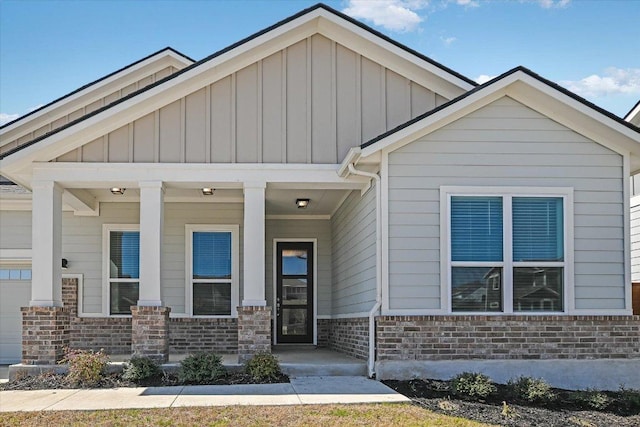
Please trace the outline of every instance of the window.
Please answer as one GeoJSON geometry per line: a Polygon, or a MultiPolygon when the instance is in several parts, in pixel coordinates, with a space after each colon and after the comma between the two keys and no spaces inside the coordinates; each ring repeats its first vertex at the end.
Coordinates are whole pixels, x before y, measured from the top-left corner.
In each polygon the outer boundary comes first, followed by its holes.
{"type": "Polygon", "coordinates": [[[451,312],[565,312],[566,252],[565,238],[567,214],[564,210],[571,190],[564,190],[558,195],[558,189],[552,189],[547,193],[525,189],[517,193],[501,192],[484,189],[443,189],[448,211],[448,268],[451,312]]]}
{"type": "Polygon", "coordinates": [[[187,246],[190,250],[187,259],[187,293],[190,297],[191,314],[195,316],[230,316],[235,315],[238,302],[238,239],[237,234],[238,226],[205,226],[187,225],[187,246]]]}
{"type": "Polygon", "coordinates": [[[131,306],[136,306],[139,298],[139,263],[140,237],[138,225],[105,225],[106,265],[105,269],[107,286],[106,292],[108,304],[108,314],[113,315],[131,315],[131,306]]]}
{"type": "Polygon", "coordinates": [[[31,269],[9,268],[0,268],[0,280],[12,280],[31,281],[31,269]]]}

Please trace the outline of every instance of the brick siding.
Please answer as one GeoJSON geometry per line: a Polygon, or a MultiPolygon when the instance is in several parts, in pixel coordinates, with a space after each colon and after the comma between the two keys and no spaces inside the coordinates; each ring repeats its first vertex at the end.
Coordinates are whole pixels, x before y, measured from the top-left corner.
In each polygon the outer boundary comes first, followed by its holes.
{"type": "Polygon", "coordinates": [[[69,313],[64,307],[21,307],[22,319],[22,364],[37,364],[54,365],[63,358],[64,352],[64,348],[68,345],[69,333],[68,327],[69,319],[69,313]]]}
{"type": "Polygon", "coordinates": [[[444,360],[467,359],[565,359],[640,358],[640,316],[541,316],[382,316],[377,318],[377,360],[444,360]]]}
{"type": "Polygon", "coordinates": [[[330,324],[329,343],[329,348],[339,352],[344,353],[353,357],[361,359],[367,359],[369,346],[368,342],[369,336],[369,327],[368,318],[345,318],[343,319],[331,319],[330,324]]]}
{"type": "Polygon", "coordinates": [[[221,354],[236,354],[238,346],[238,323],[236,318],[171,318],[169,321],[169,345],[171,354],[191,354],[201,352],[213,352],[221,354]]]}
{"type": "Polygon", "coordinates": [[[167,363],[169,355],[169,316],[171,309],[170,307],[151,306],[131,306],[132,316],[132,355],[140,357],[147,357],[152,359],[159,363],[167,363]]]}
{"type": "Polygon", "coordinates": [[[317,319],[317,346],[325,348],[329,346],[329,340],[331,324],[331,319],[317,319]]]}

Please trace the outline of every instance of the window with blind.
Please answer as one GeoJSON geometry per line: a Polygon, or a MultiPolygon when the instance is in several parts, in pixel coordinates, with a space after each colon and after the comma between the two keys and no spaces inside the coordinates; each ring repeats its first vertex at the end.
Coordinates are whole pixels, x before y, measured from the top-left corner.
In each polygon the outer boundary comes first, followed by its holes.
{"type": "Polygon", "coordinates": [[[498,195],[449,195],[448,201],[449,215],[449,246],[451,311],[456,312],[564,312],[565,230],[564,196],[523,196],[503,194],[498,195]]]}
{"type": "Polygon", "coordinates": [[[234,230],[238,227],[227,227],[219,228],[204,226],[190,226],[187,231],[190,242],[190,267],[188,275],[188,282],[190,287],[191,301],[191,314],[195,316],[228,316],[232,315],[234,304],[237,305],[236,291],[237,271],[234,267],[237,260],[234,260],[235,242],[234,230]]]}
{"type": "Polygon", "coordinates": [[[109,239],[108,246],[109,277],[108,278],[109,314],[114,315],[131,315],[131,307],[136,305],[139,298],[139,244],[140,240],[139,231],[110,229],[108,232],[109,239]]]}

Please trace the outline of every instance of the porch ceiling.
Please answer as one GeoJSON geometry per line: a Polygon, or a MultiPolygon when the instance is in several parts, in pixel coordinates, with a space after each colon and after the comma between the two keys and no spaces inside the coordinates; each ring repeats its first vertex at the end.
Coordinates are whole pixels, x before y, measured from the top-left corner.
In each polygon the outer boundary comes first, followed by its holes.
{"type": "MultiPolygon", "coordinates": [[[[332,189],[306,189],[294,188],[284,189],[267,187],[266,194],[265,215],[298,215],[327,216],[332,214],[350,190],[332,189]],[[308,207],[304,209],[297,208],[295,201],[299,199],[311,199],[308,207]]],[[[167,187],[165,191],[165,202],[172,203],[188,202],[203,203],[244,203],[243,191],[239,189],[218,188],[214,186],[216,192],[211,196],[204,196],[199,188],[179,188],[167,187]]],[[[124,202],[139,203],[140,192],[139,188],[127,188],[124,195],[112,195],[109,189],[89,189],[87,190],[98,202],[124,202]]]]}

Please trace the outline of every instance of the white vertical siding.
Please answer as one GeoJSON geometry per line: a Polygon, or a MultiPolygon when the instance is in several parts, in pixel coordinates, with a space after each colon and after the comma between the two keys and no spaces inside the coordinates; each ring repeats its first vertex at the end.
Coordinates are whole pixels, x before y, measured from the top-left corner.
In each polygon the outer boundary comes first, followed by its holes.
{"type": "Polygon", "coordinates": [[[104,136],[89,149],[78,149],[59,157],[57,161],[74,162],[150,162],[227,163],[231,162],[260,163],[340,163],[350,148],[358,145],[446,101],[442,96],[321,35],[314,35],[198,90],[148,116],[137,120],[131,126],[125,126],[104,136]]]}
{"type": "Polygon", "coordinates": [[[389,309],[440,309],[440,247],[439,188],[444,185],[477,186],[574,187],[575,309],[624,309],[623,182],[623,160],[621,156],[549,119],[509,98],[505,97],[423,138],[389,154],[389,309]]]}
{"type": "Polygon", "coordinates": [[[367,312],[371,309],[376,299],[376,212],[375,189],[373,185],[363,197],[359,191],[353,191],[347,198],[331,219],[332,231],[332,262],[333,272],[332,295],[332,309],[334,315],[351,314],[367,312]]]}
{"type": "Polygon", "coordinates": [[[331,282],[332,278],[331,255],[332,246],[331,241],[331,224],[329,220],[267,220],[266,227],[265,270],[266,292],[267,305],[272,306],[273,302],[273,269],[274,261],[273,244],[274,239],[317,238],[317,275],[316,279],[318,315],[331,315],[331,282]]]}

